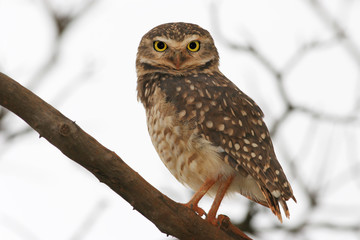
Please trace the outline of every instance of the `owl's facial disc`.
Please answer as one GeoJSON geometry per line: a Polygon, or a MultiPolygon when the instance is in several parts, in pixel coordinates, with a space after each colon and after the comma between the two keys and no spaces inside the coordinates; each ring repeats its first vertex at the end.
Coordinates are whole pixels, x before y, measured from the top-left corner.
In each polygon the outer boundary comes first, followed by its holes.
{"type": "Polygon", "coordinates": [[[204,44],[199,36],[194,35],[190,37],[186,38],[182,41],[178,41],[171,39],[159,37],[154,39],[153,44],[153,49],[156,60],[156,63],[171,69],[179,71],[186,69],[191,69],[202,66],[215,57],[208,54],[204,54],[201,50],[202,50],[202,45],[210,44],[204,39],[204,44]]]}

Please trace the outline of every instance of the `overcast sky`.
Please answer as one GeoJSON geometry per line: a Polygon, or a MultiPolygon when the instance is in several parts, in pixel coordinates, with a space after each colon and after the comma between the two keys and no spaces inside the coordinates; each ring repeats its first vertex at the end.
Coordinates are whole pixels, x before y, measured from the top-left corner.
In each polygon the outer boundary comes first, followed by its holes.
{"type": "MultiPolygon", "coordinates": [[[[56,29],[42,0],[0,0],[0,70],[25,86],[29,86],[36,94],[59,110],[102,144],[115,152],[129,165],[150,183],[175,201],[186,202],[191,198],[191,192],[170,174],[157,155],[148,136],[143,106],[136,99],[135,57],[140,39],[148,30],[162,23],[180,21],[198,24],[212,33],[220,55],[220,67],[222,72],[261,106],[266,116],[265,120],[270,127],[284,109],[276,84],[270,73],[246,52],[236,51],[226,46],[224,38],[240,44],[254,43],[271,59],[273,66],[284,69],[301,44],[315,40],[324,41],[332,38],[332,33],[309,7],[308,1],[285,0],[227,1],[149,1],[145,0],[125,1],[105,0],[96,2],[67,28],[59,44],[59,53],[57,61],[40,83],[34,83],[33,79],[37,72],[49,59],[56,43],[56,29]],[[214,21],[214,13],[218,14],[218,20],[214,21]]],[[[84,169],[65,157],[62,153],[33,131],[8,143],[0,134],[0,239],[13,240],[114,239],[168,239],[153,224],[137,212],[126,202],[84,169]]],[[[350,113],[359,102],[354,101],[359,90],[359,68],[340,46],[322,49],[308,56],[288,74],[286,86],[293,102],[331,115],[342,116],[350,113]]],[[[302,116],[285,126],[282,134],[274,142],[279,158],[293,186],[298,203],[289,202],[291,220],[284,220],[284,225],[295,225],[301,221],[309,204],[303,197],[296,180],[292,176],[286,163],[282,163],[280,147],[285,145],[294,156],[299,149],[309,120],[302,116]]],[[[359,185],[351,182],[326,201],[334,201],[313,215],[315,220],[333,218],[332,209],[339,216],[342,223],[360,222],[359,185]],[[348,202],[343,209],[334,210],[328,206],[336,206],[344,201],[348,202]],[[359,215],[351,215],[356,210],[359,215]]],[[[303,175],[309,178],[309,185],[316,174],[335,176],[342,170],[347,170],[350,165],[345,160],[346,147],[324,142],[330,135],[342,136],[343,132],[331,124],[320,129],[325,135],[315,144],[318,148],[340,149],[329,154],[335,168],[328,172],[319,171],[322,163],[309,158],[299,165],[303,175]]],[[[342,16],[339,21],[345,24],[355,43],[360,43],[360,4],[352,4],[352,9],[342,8],[341,1],[327,1],[327,10],[336,16],[342,16]]],[[[248,201],[245,197],[237,195],[225,199],[219,212],[227,215],[234,221],[240,221],[244,216],[248,201]]],[[[340,235],[327,230],[318,229],[304,233],[307,239],[337,239],[341,236],[347,239],[359,239],[359,234],[340,235]]],[[[50,5],[61,12],[77,12],[84,1],[59,1],[51,1],[50,5]]],[[[8,116],[5,120],[6,131],[10,133],[26,127],[23,121],[14,116],[8,116]]],[[[270,210],[259,212],[258,225],[268,227],[278,223],[270,210]]],[[[277,232],[260,235],[257,239],[288,239],[288,235],[277,232]]],[[[207,197],[199,204],[208,210],[211,204],[211,199],[207,197]]],[[[356,130],[346,129],[356,136],[360,134],[358,121],[356,130]]],[[[312,153],[311,156],[324,157],[321,153],[312,153]]]]}

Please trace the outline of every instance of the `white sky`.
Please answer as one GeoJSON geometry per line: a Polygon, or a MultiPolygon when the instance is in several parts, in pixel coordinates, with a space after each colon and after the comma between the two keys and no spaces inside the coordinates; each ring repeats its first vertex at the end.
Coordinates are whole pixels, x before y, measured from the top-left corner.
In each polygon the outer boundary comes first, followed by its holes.
{"type": "MultiPolygon", "coordinates": [[[[126,1],[104,0],[98,2],[82,17],[71,25],[63,39],[60,56],[57,66],[33,92],[58,109],[101,143],[118,154],[123,160],[148,181],[166,195],[178,202],[188,202],[191,193],[174,179],[159,159],[148,136],[143,106],[136,101],[135,58],[138,44],[142,36],[154,26],[167,22],[181,21],[196,23],[212,32],[211,13],[211,1],[148,1],[144,0],[126,1]],[[86,78],[89,65],[93,74],[86,78]]],[[[60,151],[33,132],[8,144],[0,137],[0,239],[12,240],[81,239],[91,240],[100,239],[166,239],[165,235],[158,231],[154,225],[134,210],[131,206],[85,170],[65,157],[60,151]],[[79,229],[92,214],[96,215],[96,221],[89,232],[79,233],[79,229]]],[[[225,36],[234,42],[245,43],[251,40],[272,60],[276,67],[282,68],[295,52],[300,44],[310,41],[328,39],[332,34],[309,8],[306,1],[273,0],[239,1],[222,1],[219,7],[220,25],[225,36]]],[[[40,1],[12,0],[0,0],[0,70],[26,86],[38,67],[46,61],[52,47],[55,31],[40,1]]],[[[308,55],[289,75],[286,86],[294,102],[330,114],[346,114],[354,108],[354,96],[359,89],[359,70],[341,47],[335,46],[308,55]]],[[[274,81],[265,69],[248,54],[234,51],[225,46],[217,34],[213,34],[221,59],[221,70],[243,90],[256,100],[263,109],[269,124],[281,113],[282,107],[274,81]]],[[[282,141],[275,141],[275,147],[286,145],[295,156],[309,120],[301,118],[286,125],[286,134],[281,136],[282,141]]],[[[327,6],[333,14],[347,10],[344,21],[355,40],[360,40],[359,18],[360,8],[359,3],[352,9],[340,9],[339,1],[331,0],[327,6]]],[[[243,216],[248,200],[239,195],[224,200],[219,212],[227,215],[238,222],[243,216]]],[[[289,203],[292,219],[283,221],[285,225],[294,225],[301,220],[308,203],[304,202],[301,191],[296,191],[296,181],[289,174],[299,204],[289,203]]],[[[343,196],[353,194],[357,186],[351,183],[332,198],[334,206],[344,200],[343,196]]],[[[340,236],[326,231],[306,232],[308,239],[336,239],[340,236]]],[[[270,226],[277,221],[270,211],[264,211],[255,219],[265,226],[270,226]]],[[[360,211],[358,189],[357,195],[348,196],[349,206],[341,212],[360,211]]],[[[26,125],[14,116],[6,118],[11,132],[26,125]]],[[[66,11],[82,1],[58,1],[55,6],[66,11]]],[[[308,169],[321,163],[304,161],[304,173],[312,179],[314,172],[308,169]]],[[[334,218],[325,207],[323,211],[314,214],[314,219],[334,218]]],[[[264,239],[287,239],[281,232],[258,237],[264,239]]],[[[200,204],[207,210],[212,202],[206,197],[200,204]]],[[[314,145],[322,148],[330,146],[319,140],[314,145]]],[[[355,220],[347,218],[345,214],[340,221],[360,221],[358,216],[355,220]]],[[[331,158],[341,158],[344,151],[338,151],[331,158]]],[[[325,127],[320,132],[327,132],[334,127],[325,127]]],[[[359,239],[350,234],[347,239],[359,239]]],[[[335,129],[331,134],[342,135],[335,129]]],[[[339,170],[345,165],[338,163],[339,170]]],[[[337,173],[330,172],[329,177],[337,173]]]]}

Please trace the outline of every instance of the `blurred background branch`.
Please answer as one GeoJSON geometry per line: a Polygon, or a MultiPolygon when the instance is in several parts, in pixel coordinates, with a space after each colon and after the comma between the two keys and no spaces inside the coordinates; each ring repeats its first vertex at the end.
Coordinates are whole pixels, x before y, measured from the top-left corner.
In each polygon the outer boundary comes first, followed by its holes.
{"type": "MultiPolygon", "coordinates": [[[[278,157],[293,186],[299,204],[290,206],[291,220],[279,225],[267,210],[248,201],[239,196],[233,203],[223,203],[221,211],[229,211],[234,216],[238,216],[237,225],[256,239],[360,239],[360,147],[360,34],[359,30],[360,2],[353,0],[337,0],[261,1],[186,1],[180,6],[175,2],[162,5],[154,4],[150,1],[112,2],[89,0],[66,1],[46,0],[29,1],[19,0],[38,9],[50,30],[37,38],[37,42],[47,38],[50,47],[38,65],[27,72],[23,68],[28,62],[11,67],[9,57],[0,49],[0,70],[16,76],[27,87],[34,91],[41,91],[55,107],[63,106],[68,111],[79,112],[88,107],[77,120],[90,124],[88,128],[105,139],[116,136],[108,142],[109,146],[123,146],[128,150],[126,154],[154,154],[152,161],[131,163],[141,174],[153,180],[159,176],[158,184],[166,189],[171,198],[184,202],[187,191],[174,184],[170,175],[164,175],[165,169],[154,152],[147,135],[141,106],[135,104],[135,84],[136,80],[134,63],[137,45],[142,35],[151,28],[161,23],[175,21],[187,21],[197,23],[210,31],[216,42],[221,58],[221,68],[239,88],[256,100],[265,113],[265,120],[271,132],[278,157]],[[76,49],[87,44],[86,53],[73,67],[63,65],[80,54],[76,49]],[[73,101],[74,96],[86,99],[84,103],[73,101]],[[70,81],[66,82],[60,77],[62,73],[66,73],[70,81]],[[80,41],[76,48],[70,48],[73,42],[80,41]],[[94,96],[94,89],[102,94],[94,96]],[[94,29],[90,34],[83,29],[94,29]],[[78,102],[79,106],[66,107],[78,102]],[[139,138],[142,142],[139,152],[139,138]],[[194,11],[189,11],[190,3],[194,11]],[[89,94],[81,94],[83,89],[89,94]]],[[[89,196],[89,205],[74,222],[74,229],[69,229],[69,234],[60,239],[99,239],[98,231],[111,233],[119,229],[120,220],[110,214],[121,213],[126,210],[114,207],[119,200],[94,194],[89,196]]],[[[19,147],[18,143],[31,136],[28,126],[18,124],[13,116],[0,107],[0,178],[11,175],[24,177],[25,181],[34,181],[40,170],[31,176],[24,176],[17,165],[10,165],[6,159],[21,159],[21,155],[14,154],[19,147]]],[[[14,209],[10,215],[3,210],[0,214],[0,235],[2,227],[6,229],[19,229],[19,239],[44,239],[14,209]]],[[[147,239],[163,239],[151,236],[144,230],[147,239]]],[[[143,232],[136,229],[123,229],[132,232],[143,232]]],[[[64,189],[71,188],[65,183],[61,183],[64,189]]],[[[76,176],[82,172],[76,166],[76,176]]],[[[128,159],[141,159],[137,155],[128,159]]],[[[4,3],[0,0],[0,11],[4,3]]],[[[24,52],[18,59],[26,57],[24,52]]]]}
{"type": "MultiPolygon", "coordinates": [[[[238,225],[246,228],[242,228],[256,235],[273,231],[288,232],[292,237],[301,236],[306,232],[316,229],[327,229],[331,231],[348,232],[353,233],[355,237],[360,235],[359,222],[340,223],[334,220],[335,215],[329,219],[314,220],[312,213],[321,211],[324,206],[324,199],[330,198],[336,189],[340,189],[345,184],[349,184],[355,180],[358,182],[358,176],[360,164],[358,153],[354,153],[353,149],[358,149],[359,145],[353,143],[359,137],[355,135],[347,137],[348,151],[353,153],[345,156],[356,160],[343,171],[335,171],[337,173],[331,179],[327,179],[327,173],[334,170],[331,156],[332,150],[336,147],[334,129],[344,132],[352,128],[354,132],[360,127],[359,106],[360,90],[355,96],[354,108],[347,114],[342,115],[331,113],[294,103],[290,92],[287,87],[291,79],[289,75],[302,61],[306,61],[306,56],[310,55],[319,50],[325,50],[335,46],[342,46],[360,74],[360,55],[359,47],[345,28],[323,5],[324,1],[308,0],[308,6],[331,32],[332,37],[321,40],[315,38],[300,45],[282,68],[276,67],[271,58],[265,55],[255,43],[254,38],[245,44],[238,44],[232,39],[228,39],[221,30],[223,25],[222,16],[219,12],[223,4],[213,0],[211,7],[212,26],[220,41],[228,48],[241,53],[246,53],[256,59],[259,65],[268,71],[274,80],[278,93],[284,107],[282,113],[270,124],[270,132],[277,143],[285,134],[278,133],[285,130],[288,121],[294,121],[294,115],[301,114],[309,120],[308,129],[305,133],[297,154],[291,153],[286,145],[281,144],[281,162],[286,162],[291,174],[290,179],[296,180],[295,195],[301,194],[302,200],[298,204],[308,204],[307,208],[303,214],[303,218],[290,226],[276,224],[267,228],[257,227],[254,220],[256,216],[252,207],[249,207],[244,219],[238,225]],[[303,175],[301,164],[310,152],[319,136],[321,127],[331,124],[333,129],[327,136],[322,149],[316,149],[318,153],[324,155],[311,160],[321,163],[312,165],[317,173],[311,176],[314,184],[309,184],[308,175],[303,175]]],[[[343,1],[342,4],[350,8],[353,1],[343,1]]],[[[359,206],[353,214],[355,218],[359,216],[359,206]]],[[[343,156],[339,156],[338,161],[346,161],[343,156]]],[[[358,199],[360,190],[358,186],[356,195],[358,199]]],[[[346,195],[342,204],[346,205],[346,195]]],[[[357,87],[360,81],[358,77],[357,87]]],[[[338,82],[344,79],[337,79],[338,82]]]]}
{"type": "MultiPolygon", "coordinates": [[[[38,3],[40,7],[44,9],[48,16],[49,22],[51,22],[54,28],[55,34],[53,38],[52,47],[51,47],[46,60],[40,65],[36,69],[34,74],[30,78],[26,86],[28,89],[35,90],[43,83],[48,75],[52,71],[57,67],[58,61],[61,55],[61,50],[63,46],[63,39],[71,25],[81,18],[96,2],[96,0],[92,0],[86,1],[78,6],[76,11],[62,12],[56,9],[49,0],[43,0],[38,3]]],[[[70,84],[59,91],[59,92],[55,97],[53,103],[57,104],[61,104],[61,101],[65,100],[68,94],[76,91],[84,82],[83,80],[89,79],[93,68],[94,68],[93,63],[89,62],[88,65],[83,67],[83,73],[76,76],[74,80],[70,82],[70,84]]],[[[31,128],[27,126],[14,132],[9,133],[5,131],[2,133],[7,135],[6,138],[8,142],[12,141],[14,139],[30,132],[31,128]]],[[[1,125],[1,121],[8,115],[8,111],[0,106],[0,127],[1,125]]],[[[2,130],[6,130],[4,127],[2,130]]]]}

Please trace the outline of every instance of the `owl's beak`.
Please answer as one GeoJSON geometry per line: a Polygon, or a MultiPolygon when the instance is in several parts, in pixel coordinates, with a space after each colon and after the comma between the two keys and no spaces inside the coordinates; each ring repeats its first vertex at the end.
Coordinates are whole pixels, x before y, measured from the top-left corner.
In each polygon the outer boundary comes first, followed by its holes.
{"type": "Polygon", "coordinates": [[[170,60],[174,65],[177,70],[179,70],[181,66],[184,62],[186,59],[186,57],[185,57],[183,52],[179,50],[177,50],[173,53],[175,54],[170,58],[170,60]]]}

